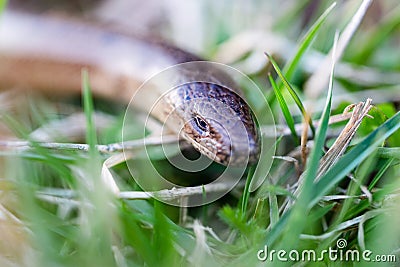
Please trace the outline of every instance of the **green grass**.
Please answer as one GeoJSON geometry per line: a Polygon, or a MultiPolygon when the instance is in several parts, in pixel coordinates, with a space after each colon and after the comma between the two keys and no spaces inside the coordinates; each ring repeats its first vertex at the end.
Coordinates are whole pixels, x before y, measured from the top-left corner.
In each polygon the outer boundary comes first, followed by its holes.
{"type": "Polygon", "coordinates": [[[315,132],[315,128],[310,117],[307,113],[303,104],[299,96],[289,82],[285,76],[284,76],[277,63],[270,55],[266,54],[266,55],[273,66],[279,77],[288,91],[290,95],[295,102],[298,108],[302,114],[304,119],[307,124],[309,124],[314,135],[315,132]]]}
{"type": "MultiPolygon", "coordinates": [[[[390,13],[368,12],[366,18],[374,27],[361,26],[345,50],[344,59],[332,64],[328,70],[330,77],[323,98],[310,100],[303,90],[308,78],[316,72],[305,68],[306,62],[313,59],[317,48],[322,53],[331,50],[335,32],[343,33],[343,23],[352,20],[360,1],[337,2],[336,7],[332,1],[320,1],[319,5],[311,8],[310,1],[294,1],[280,10],[272,2],[249,1],[247,9],[236,1],[222,6],[209,2],[202,7],[213,12],[205,12],[203,24],[215,26],[207,41],[213,53],[245,30],[254,30],[256,22],[269,17],[262,31],[270,31],[292,43],[279,52],[259,51],[255,45],[231,62],[235,66],[244,66],[252,53],[263,59],[266,52],[269,60],[260,60],[265,66],[251,76],[270,97],[271,104],[276,98],[278,105],[271,105],[276,121],[288,128],[288,136],[278,136],[277,155],[289,157],[275,159],[265,181],[254,193],[250,188],[255,169],[251,167],[236,187],[224,197],[203,207],[183,208],[170,206],[150,198],[133,199],[121,198],[111,192],[102,176],[103,163],[110,155],[98,153],[95,148],[96,144],[120,142],[122,113],[110,103],[104,109],[90,90],[90,73],[82,72],[82,99],[54,102],[33,95],[28,104],[8,109],[0,105],[0,119],[18,138],[28,141],[30,148],[23,150],[3,149],[4,140],[0,139],[0,224],[2,231],[0,242],[0,266],[260,266],[257,253],[266,246],[270,250],[312,250],[318,255],[328,248],[337,249],[337,241],[342,238],[348,243],[342,252],[371,250],[374,255],[396,255],[397,263],[379,263],[378,266],[397,266],[400,259],[400,217],[398,213],[400,205],[400,129],[399,95],[394,95],[381,103],[375,103],[373,96],[364,94],[362,99],[354,99],[352,93],[357,91],[361,96],[366,88],[378,94],[387,87],[386,80],[375,80],[370,86],[336,78],[334,73],[348,63],[350,75],[363,68],[370,68],[378,78],[383,71],[400,72],[400,63],[388,64],[386,59],[398,55],[399,5],[395,0],[384,0],[374,3],[384,10],[393,9],[390,13]],[[329,115],[340,113],[348,103],[364,101],[371,96],[375,107],[369,112],[374,118],[364,118],[352,141],[337,162],[316,179],[321,159],[346,123],[328,125],[329,115]],[[85,132],[80,141],[89,145],[89,151],[44,148],[30,136],[31,132],[54,120],[60,119],[71,111],[84,113],[86,119],[85,132]],[[299,134],[296,127],[304,121],[319,122],[307,144],[309,150],[305,167],[296,151],[299,147],[299,134]],[[107,112],[114,122],[99,130],[94,118],[98,111],[107,112]],[[225,19],[239,11],[255,13],[242,18],[244,25],[233,27],[225,19]],[[347,93],[346,101],[337,104],[336,98],[347,93]],[[298,191],[293,185],[298,181],[301,185],[298,191]],[[224,11],[226,16],[217,15],[219,10],[224,11]]],[[[178,172],[157,154],[155,162],[168,174],[189,184],[193,181],[201,185],[201,181],[221,171],[221,166],[213,165],[205,172],[194,174],[178,172]]],[[[112,167],[111,172],[121,191],[141,191],[124,162],[112,167]]],[[[367,262],[346,262],[330,259],[326,253],[320,262],[305,262],[304,266],[366,266],[367,262]]],[[[261,266],[293,266],[293,262],[284,262],[275,258],[274,262],[265,261],[261,266]]],[[[129,162],[141,168],[140,153],[129,162]]],[[[203,186],[200,198],[205,198],[208,193],[203,186]]],[[[250,90],[245,90],[248,100],[253,99],[250,90]]],[[[135,136],[137,125],[130,125],[135,136]]],[[[234,52],[240,54],[241,45],[234,52]]]]}
{"type": "Polygon", "coordinates": [[[285,100],[277,85],[270,74],[269,73],[268,77],[273,89],[281,109],[284,116],[286,122],[291,132],[293,138],[296,144],[299,145],[299,138],[295,128],[295,125],[294,120],[289,110],[288,105],[285,100]]]}

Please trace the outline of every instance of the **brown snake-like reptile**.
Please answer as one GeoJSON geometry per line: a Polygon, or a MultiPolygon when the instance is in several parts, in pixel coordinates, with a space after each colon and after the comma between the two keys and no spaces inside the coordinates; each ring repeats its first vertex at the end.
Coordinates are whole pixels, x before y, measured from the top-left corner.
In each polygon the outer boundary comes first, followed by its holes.
{"type": "MultiPolygon", "coordinates": [[[[191,54],[161,42],[137,37],[108,30],[74,20],[51,18],[7,11],[1,16],[0,27],[0,83],[2,88],[20,88],[38,90],[51,94],[64,94],[79,93],[81,89],[81,69],[88,68],[91,87],[94,94],[101,97],[128,102],[135,90],[147,79],[165,68],[180,63],[202,60],[191,54]]],[[[181,77],[186,78],[195,72],[199,76],[199,80],[177,86],[174,90],[163,97],[161,107],[152,110],[151,115],[163,123],[166,119],[170,111],[173,115],[166,125],[192,144],[196,149],[219,163],[237,166],[256,163],[259,153],[259,134],[252,113],[235,85],[223,71],[213,67],[202,68],[201,64],[186,72],[181,70],[181,77]]],[[[158,88],[157,94],[162,95],[170,88],[158,88]]],[[[147,103],[143,96],[143,105],[152,105],[147,103]]]]}

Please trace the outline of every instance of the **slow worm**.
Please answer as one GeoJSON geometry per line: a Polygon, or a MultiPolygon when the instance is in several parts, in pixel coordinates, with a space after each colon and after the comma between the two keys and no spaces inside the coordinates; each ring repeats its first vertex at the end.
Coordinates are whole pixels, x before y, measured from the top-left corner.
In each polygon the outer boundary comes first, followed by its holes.
{"type": "MultiPolygon", "coordinates": [[[[2,15],[0,25],[0,85],[4,88],[20,88],[61,95],[81,92],[81,70],[86,67],[89,71],[91,87],[94,95],[127,103],[135,92],[146,79],[168,67],[185,62],[201,61],[201,58],[162,42],[137,37],[106,29],[80,21],[19,13],[8,10],[2,15]]],[[[159,106],[151,111],[151,115],[188,141],[199,151],[214,160],[225,165],[241,166],[257,162],[259,151],[259,134],[251,110],[241,96],[240,90],[225,72],[215,67],[201,68],[202,64],[195,65],[194,69],[179,70],[180,77],[184,81],[195,72],[199,80],[177,86],[173,91],[166,93],[168,88],[158,88],[157,94],[164,95],[159,106]]],[[[145,92],[140,105],[149,106],[145,92]]]]}

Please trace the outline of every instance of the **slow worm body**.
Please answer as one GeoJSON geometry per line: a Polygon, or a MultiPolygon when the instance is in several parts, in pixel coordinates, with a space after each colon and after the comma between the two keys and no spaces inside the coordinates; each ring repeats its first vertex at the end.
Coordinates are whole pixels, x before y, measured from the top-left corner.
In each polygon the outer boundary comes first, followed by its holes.
{"type": "MultiPolygon", "coordinates": [[[[89,71],[91,87],[94,95],[127,103],[136,89],[148,78],[168,67],[181,63],[199,61],[198,57],[174,47],[158,41],[143,39],[72,20],[37,16],[7,11],[2,15],[0,23],[0,85],[4,88],[18,88],[38,90],[51,94],[64,94],[79,93],[81,89],[81,70],[86,67],[89,71]]],[[[193,82],[182,84],[166,95],[167,89],[159,86],[147,94],[165,95],[157,108],[151,110],[151,115],[161,121],[192,144],[202,153],[216,161],[225,165],[229,163],[236,166],[256,162],[259,152],[259,135],[250,109],[236,86],[223,71],[213,67],[202,68],[200,63],[188,71],[178,69],[180,79],[193,82]],[[192,77],[194,72],[196,77],[192,77]]],[[[149,106],[155,103],[147,103],[146,92],[139,103],[144,106],[149,106]]]]}

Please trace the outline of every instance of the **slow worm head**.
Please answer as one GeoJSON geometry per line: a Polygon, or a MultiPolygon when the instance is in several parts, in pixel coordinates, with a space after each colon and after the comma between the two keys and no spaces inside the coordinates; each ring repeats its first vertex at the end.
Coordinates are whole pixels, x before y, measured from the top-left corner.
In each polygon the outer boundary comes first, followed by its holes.
{"type": "MultiPolygon", "coordinates": [[[[170,66],[180,63],[201,60],[196,56],[164,43],[107,30],[81,21],[42,17],[9,11],[2,15],[0,23],[0,85],[7,88],[14,87],[44,91],[53,94],[66,94],[79,93],[81,85],[80,78],[82,67],[89,70],[92,90],[95,95],[128,102],[134,92],[133,88],[138,88],[141,83],[156,73],[170,66]]],[[[210,68],[206,70],[193,69],[186,73],[183,69],[179,74],[181,78],[189,77],[194,72],[205,78],[178,86],[173,90],[167,93],[168,88],[159,88],[155,91],[146,91],[138,108],[151,105],[146,94],[160,96],[165,95],[160,109],[155,109],[150,115],[165,123],[171,129],[188,141],[200,152],[221,164],[239,166],[256,163],[259,152],[259,134],[251,110],[241,96],[241,92],[227,74],[220,70],[210,68]]]]}

